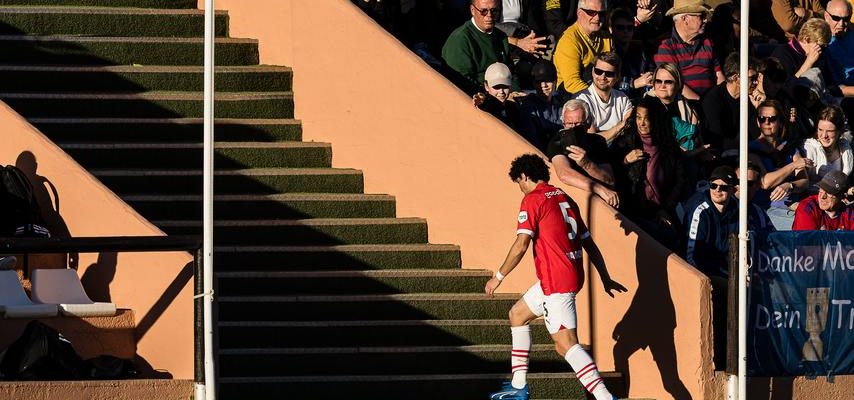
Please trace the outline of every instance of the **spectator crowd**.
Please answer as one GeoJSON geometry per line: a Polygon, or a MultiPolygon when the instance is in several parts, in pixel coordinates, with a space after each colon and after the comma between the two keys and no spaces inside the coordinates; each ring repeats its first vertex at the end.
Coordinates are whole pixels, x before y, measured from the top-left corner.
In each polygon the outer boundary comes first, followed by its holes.
{"type": "Polygon", "coordinates": [[[741,78],[739,49],[741,17],[739,0],[414,0],[404,1],[352,0],[397,35],[420,56],[471,96],[474,106],[506,123],[546,155],[562,183],[594,193],[711,278],[715,287],[726,288],[729,236],[738,231],[738,196],[748,196],[748,228],[755,231],[792,230],[854,230],[854,194],[850,120],[854,117],[854,42],[852,0],[753,0],[750,4],[747,91],[749,98],[747,188],[740,188],[738,177],[741,78]]]}

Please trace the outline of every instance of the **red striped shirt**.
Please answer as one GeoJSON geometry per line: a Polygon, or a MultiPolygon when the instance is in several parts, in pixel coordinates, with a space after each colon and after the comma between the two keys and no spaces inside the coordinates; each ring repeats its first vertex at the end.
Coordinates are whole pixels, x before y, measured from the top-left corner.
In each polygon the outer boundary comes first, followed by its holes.
{"type": "Polygon", "coordinates": [[[657,52],[654,57],[654,62],[658,65],[667,62],[676,64],[680,71],[684,84],[701,95],[716,84],[716,72],[722,71],[715,55],[711,40],[703,36],[698,37],[692,45],[683,41],[674,28],[671,37],[662,41],[657,52]]]}

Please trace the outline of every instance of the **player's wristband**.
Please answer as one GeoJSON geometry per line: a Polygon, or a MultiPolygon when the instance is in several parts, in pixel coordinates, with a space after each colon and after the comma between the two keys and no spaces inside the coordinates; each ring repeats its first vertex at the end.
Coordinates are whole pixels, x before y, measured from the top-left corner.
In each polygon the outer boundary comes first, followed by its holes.
{"type": "Polygon", "coordinates": [[[502,282],[505,277],[500,271],[496,271],[495,274],[495,278],[500,282],[501,280],[502,282]]]}

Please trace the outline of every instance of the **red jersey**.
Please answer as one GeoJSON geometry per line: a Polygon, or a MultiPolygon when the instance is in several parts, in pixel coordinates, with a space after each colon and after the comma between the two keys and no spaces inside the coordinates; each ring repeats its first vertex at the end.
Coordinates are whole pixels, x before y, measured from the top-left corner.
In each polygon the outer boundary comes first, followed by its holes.
{"type": "Polygon", "coordinates": [[[854,231],[854,208],[848,206],[844,206],[836,213],[836,217],[832,218],[824,211],[820,209],[818,202],[818,195],[813,195],[801,201],[798,206],[793,223],[792,230],[833,230],[854,231]]]}
{"type": "Polygon", "coordinates": [[[523,197],[518,218],[517,234],[526,234],[532,237],[534,244],[534,258],[537,276],[540,281],[544,294],[578,292],[582,287],[584,282],[581,240],[589,237],[590,235],[583,221],[577,204],[560,189],[546,183],[539,183],[534,190],[523,197]]]}

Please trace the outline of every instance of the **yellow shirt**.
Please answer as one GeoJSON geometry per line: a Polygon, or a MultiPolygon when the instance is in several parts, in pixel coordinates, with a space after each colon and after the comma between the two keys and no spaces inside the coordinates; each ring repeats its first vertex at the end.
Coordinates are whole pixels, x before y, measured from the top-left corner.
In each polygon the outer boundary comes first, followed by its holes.
{"type": "Polygon", "coordinates": [[[576,93],[587,88],[588,84],[583,81],[582,72],[593,63],[595,56],[601,53],[611,51],[612,45],[610,38],[598,38],[594,41],[582,31],[577,23],[567,28],[558,42],[553,58],[553,62],[557,70],[558,85],[563,82],[566,90],[570,93],[576,93]]]}

